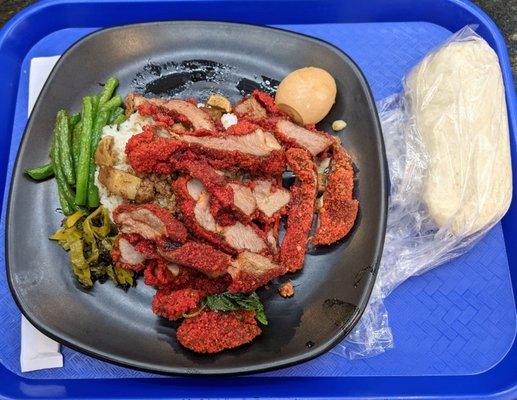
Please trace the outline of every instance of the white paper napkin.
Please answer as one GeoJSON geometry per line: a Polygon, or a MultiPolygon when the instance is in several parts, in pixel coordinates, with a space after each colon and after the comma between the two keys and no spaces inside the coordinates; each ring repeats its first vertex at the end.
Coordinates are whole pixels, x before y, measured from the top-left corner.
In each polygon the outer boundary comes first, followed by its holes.
{"type": "MultiPolygon", "coordinates": [[[[52,368],[58,368],[63,366],[63,357],[60,351],[58,343],[47,337],[35,328],[23,315],[21,318],[21,342],[20,363],[22,372],[27,372],[37,370],[52,368]]],[[[52,69],[60,56],[44,57],[32,59],[30,65],[28,107],[28,113],[29,115],[46,80],[52,69]]]]}

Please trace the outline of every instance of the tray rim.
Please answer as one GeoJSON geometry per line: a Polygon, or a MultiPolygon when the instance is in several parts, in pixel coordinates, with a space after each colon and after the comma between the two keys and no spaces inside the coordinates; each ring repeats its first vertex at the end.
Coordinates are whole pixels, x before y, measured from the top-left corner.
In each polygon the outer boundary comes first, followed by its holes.
{"type": "MultiPolygon", "coordinates": [[[[489,370],[474,376],[477,380],[467,379],[472,376],[420,377],[371,377],[321,378],[313,380],[334,391],[322,390],[321,396],[335,396],[337,392],[351,396],[349,391],[344,392],[342,387],[337,387],[333,382],[337,380],[344,383],[356,385],[359,395],[378,397],[384,398],[388,392],[397,396],[413,396],[417,394],[430,398],[442,397],[483,398],[515,398],[517,393],[517,380],[515,374],[508,374],[508,370],[517,363],[517,342],[513,346],[501,362],[489,370]],[[381,394],[374,392],[367,386],[373,382],[381,383],[385,391],[381,394]],[[439,393],[434,386],[445,383],[447,387],[439,393]],[[471,384],[483,393],[472,392],[471,384]],[[490,378],[497,382],[491,383],[490,378]]],[[[437,0],[433,2],[425,0],[408,11],[407,4],[400,2],[398,9],[389,11],[376,9],[375,19],[365,18],[363,9],[361,16],[339,15],[340,20],[311,22],[373,22],[404,21],[395,13],[405,10],[409,21],[426,21],[454,30],[468,22],[478,22],[483,30],[482,34],[490,43],[499,56],[505,84],[506,99],[508,104],[512,146],[514,154],[516,150],[515,140],[517,116],[516,98],[508,55],[504,40],[495,23],[479,8],[467,1],[455,0],[437,0]],[[463,13],[454,21],[432,10],[431,6],[456,12],[463,13]],[[429,16],[422,14],[424,10],[432,12],[429,16]]],[[[86,5],[83,0],[43,0],[25,9],[8,22],[0,32],[0,65],[15,78],[9,86],[0,82],[5,94],[7,107],[0,111],[0,129],[7,128],[5,132],[10,132],[12,125],[12,108],[16,98],[20,69],[11,60],[5,59],[6,51],[21,43],[13,43],[13,34],[23,29],[22,25],[48,7],[86,5]]],[[[513,270],[512,279],[515,296],[517,292],[517,277],[515,271],[517,250],[511,249],[512,237],[517,237],[517,227],[512,226],[512,220],[517,220],[517,206],[515,200],[508,214],[503,220],[503,227],[507,244],[507,255],[513,270]]],[[[38,386],[47,386],[17,376],[1,366],[0,373],[1,381],[13,382],[13,386],[0,388],[0,396],[16,397],[28,395],[20,387],[34,382],[30,387],[44,397],[46,393],[37,391],[38,386]]],[[[67,394],[75,397],[94,396],[95,392],[90,390],[76,391],[63,380],[49,380],[45,382],[66,388],[67,394]]],[[[27,52],[35,42],[51,32],[38,29],[39,38],[32,37],[16,50],[27,52]]],[[[155,3],[192,3],[196,0],[155,0],[155,3]]],[[[124,0],[107,1],[103,0],[94,0],[89,2],[106,4],[123,3],[124,0]]],[[[380,0],[369,1],[370,8],[381,5],[380,0]]],[[[296,378],[281,378],[294,383],[305,384],[296,378]]],[[[312,391],[301,389],[300,395],[311,395],[312,391]]],[[[329,1],[338,11],[339,1],[329,1]]],[[[278,387],[276,393],[285,396],[285,392],[278,387]]],[[[290,0],[282,0],[278,2],[289,6],[290,0]]],[[[513,170],[515,175],[517,168],[514,163],[513,170]]],[[[250,379],[249,384],[258,382],[250,379]]],[[[107,395],[117,395],[108,391],[107,395]]],[[[237,393],[240,398],[245,393],[237,393]]],[[[178,395],[186,393],[179,390],[178,395]]],[[[266,0],[260,3],[272,3],[266,0]]],[[[66,28],[66,25],[54,30],[66,28]]],[[[273,381],[278,378],[266,378],[273,381]]],[[[313,5],[315,1],[306,2],[313,5]]],[[[109,385],[102,385],[107,389],[109,385]]],[[[207,389],[206,394],[211,392],[207,389]]]]}

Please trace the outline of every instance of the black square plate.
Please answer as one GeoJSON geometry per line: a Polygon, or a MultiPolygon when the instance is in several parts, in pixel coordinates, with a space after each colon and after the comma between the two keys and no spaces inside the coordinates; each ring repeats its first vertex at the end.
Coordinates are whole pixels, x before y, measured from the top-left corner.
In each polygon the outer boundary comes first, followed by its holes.
{"type": "Polygon", "coordinates": [[[141,24],[107,29],[91,34],[74,45],[62,56],[49,77],[34,108],[20,147],[11,186],[6,228],[8,277],[13,295],[24,315],[44,333],[73,348],[92,356],[126,366],[162,373],[185,374],[230,374],[255,372],[287,366],[310,359],[326,351],[343,339],[357,322],[368,301],[381,255],[386,223],[387,173],[383,141],[374,103],[367,82],[354,62],[340,50],[322,41],[305,36],[271,28],[218,22],[185,21],[141,24]],[[48,238],[59,226],[62,215],[55,211],[58,205],[55,182],[34,183],[23,176],[24,169],[47,161],[55,115],[60,108],[79,110],[82,97],[99,91],[98,83],[113,75],[121,80],[119,91],[123,96],[137,87],[195,96],[202,101],[212,92],[222,92],[235,101],[253,84],[266,85],[268,78],[279,80],[291,71],[304,66],[316,66],[326,69],[335,77],[338,88],[337,103],[319,127],[330,132],[332,120],[343,119],[349,124],[341,137],[357,168],[356,196],[360,202],[360,213],[354,229],[344,240],[332,246],[315,250],[307,255],[304,270],[282,279],[293,279],[296,293],[292,299],[283,299],[276,292],[274,284],[259,293],[264,303],[269,324],[254,342],[234,350],[208,356],[195,354],[181,347],[175,339],[176,325],[154,315],[149,307],[154,290],[140,280],[136,288],[125,293],[111,284],[96,284],[91,291],[81,290],[76,283],[65,252],[48,238]]]}

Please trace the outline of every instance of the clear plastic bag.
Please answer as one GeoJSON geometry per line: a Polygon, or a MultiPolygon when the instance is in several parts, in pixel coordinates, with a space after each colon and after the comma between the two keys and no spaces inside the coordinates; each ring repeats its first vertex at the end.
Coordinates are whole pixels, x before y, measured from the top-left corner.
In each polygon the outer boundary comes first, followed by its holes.
{"type": "Polygon", "coordinates": [[[397,286],[411,276],[420,274],[468,251],[506,212],[511,201],[512,185],[508,124],[503,82],[496,54],[470,27],[465,27],[427,55],[404,79],[403,92],[380,101],[378,107],[386,148],[391,183],[386,237],[383,254],[376,282],[368,305],[360,321],[348,337],[335,351],[350,358],[373,356],[394,346],[394,338],[388,323],[388,316],[383,301],[397,286]]]}

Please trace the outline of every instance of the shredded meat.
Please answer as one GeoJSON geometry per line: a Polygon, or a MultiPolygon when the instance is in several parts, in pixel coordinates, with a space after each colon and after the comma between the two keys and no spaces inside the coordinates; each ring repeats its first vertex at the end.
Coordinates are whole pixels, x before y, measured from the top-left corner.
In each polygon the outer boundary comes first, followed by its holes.
{"type": "Polygon", "coordinates": [[[157,240],[168,238],[179,243],[186,242],[188,234],[182,223],[177,220],[165,209],[153,204],[134,205],[124,204],[116,208],[113,213],[115,223],[119,226],[120,232],[128,234],[137,234],[146,239],[157,240]]]}
{"type": "Polygon", "coordinates": [[[185,319],[177,330],[177,339],[183,346],[198,353],[216,353],[228,349],[234,348],[250,342],[261,333],[261,329],[257,325],[254,311],[238,310],[240,311],[224,312],[206,311],[195,317],[185,319]]]}
{"type": "Polygon", "coordinates": [[[288,214],[287,227],[283,241],[280,250],[280,262],[288,271],[293,272],[298,270],[303,267],[308,237],[312,224],[316,195],[316,174],[314,169],[314,165],[309,155],[305,150],[299,149],[291,149],[287,151],[287,159],[289,164],[296,176],[296,181],[294,185],[291,189],[291,199],[288,214]]]}
{"type": "Polygon", "coordinates": [[[303,148],[310,152],[314,156],[320,153],[333,144],[332,136],[320,131],[306,129],[286,119],[280,119],[276,125],[276,135],[278,139],[288,146],[303,148]]]}
{"type": "Polygon", "coordinates": [[[347,235],[354,225],[357,215],[359,206],[359,202],[355,199],[353,199],[354,175],[353,167],[351,158],[342,146],[336,143],[333,147],[333,154],[331,164],[331,171],[327,178],[326,189],[323,195],[323,204],[319,211],[318,227],[312,241],[313,245],[326,245],[334,243],[347,235]]]}

